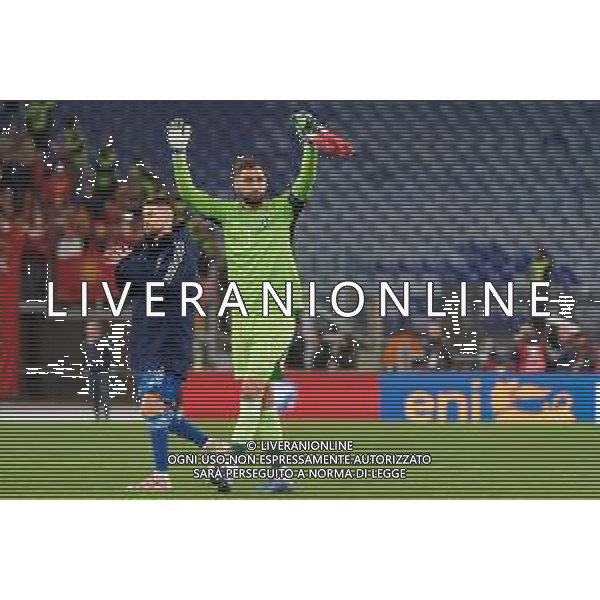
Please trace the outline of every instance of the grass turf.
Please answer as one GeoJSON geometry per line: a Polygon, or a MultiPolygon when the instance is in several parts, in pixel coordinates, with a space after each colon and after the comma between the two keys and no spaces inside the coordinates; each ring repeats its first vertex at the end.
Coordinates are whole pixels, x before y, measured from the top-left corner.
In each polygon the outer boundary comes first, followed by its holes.
{"type": "MultiPolygon", "coordinates": [[[[193,479],[194,466],[176,466],[172,468],[174,490],[168,494],[144,494],[126,489],[127,485],[143,479],[151,469],[151,456],[146,432],[141,422],[95,422],[7,421],[0,424],[0,498],[113,499],[156,498],[209,498],[213,499],[264,498],[383,498],[486,498],[600,498],[600,438],[598,426],[589,424],[557,425],[450,424],[432,423],[424,425],[384,422],[296,422],[286,424],[285,433],[288,440],[353,440],[356,453],[430,453],[433,463],[428,466],[406,466],[406,479],[296,479],[294,494],[267,495],[259,489],[261,480],[244,480],[229,494],[219,494],[207,480],[193,479]]],[[[232,424],[210,422],[204,426],[215,437],[228,437],[232,424]]],[[[170,452],[193,452],[195,448],[186,442],[170,438],[170,452]]]]}

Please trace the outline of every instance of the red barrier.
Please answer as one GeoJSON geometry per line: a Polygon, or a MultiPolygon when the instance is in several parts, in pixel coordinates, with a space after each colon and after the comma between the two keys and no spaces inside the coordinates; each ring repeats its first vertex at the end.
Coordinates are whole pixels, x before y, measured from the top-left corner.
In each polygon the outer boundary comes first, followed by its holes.
{"type": "Polygon", "coordinates": [[[215,420],[232,420],[236,418],[238,412],[240,388],[239,384],[230,373],[198,371],[190,371],[182,393],[183,407],[186,416],[194,419],[215,420]]]}
{"type": "Polygon", "coordinates": [[[377,374],[347,372],[335,370],[327,371],[300,371],[290,374],[289,379],[297,384],[298,395],[295,407],[290,413],[288,418],[294,420],[379,420],[380,391],[377,374]]]}
{"type": "MultiPolygon", "coordinates": [[[[379,420],[379,387],[377,374],[354,373],[330,370],[332,371],[296,371],[287,373],[287,380],[295,383],[297,387],[297,399],[294,407],[284,418],[292,420],[379,420]]],[[[191,418],[202,420],[234,420],[238,414],[240,386],[230,373],[223,373],[200,371],[191,371],[183,391],[183,405],[185,414],[191,418]]]]}
{"type": "MultiPolygon", "coordinates": [[[[45,256],[48,252],[48,238],[38,221],[25,224],[4,216],[0,221],[0,400],[17,398],[20,392],[21,362],[21,333],[20,310],[22,279],[22,266],[23,254],[26,249],[45,256]]],[[[2,201],[9,202],[5,196],[2,201]]]]}
{"type": "Polygon", "coordinates": [[[20,228],[11,227],[4,230],[0,258],[0,400],[12,399],[18,396],[19,390],[20,368],[20,331],[19,304],[21,293],[21,256],[26,237],[20,228]]]}

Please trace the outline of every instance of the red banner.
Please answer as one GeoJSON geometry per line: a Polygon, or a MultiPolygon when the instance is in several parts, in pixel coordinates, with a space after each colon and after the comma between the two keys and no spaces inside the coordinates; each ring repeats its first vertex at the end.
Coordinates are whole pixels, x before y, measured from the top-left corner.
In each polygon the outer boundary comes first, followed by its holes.
{"type": "Polygon", "coordinates": [[[21,293],[21,259],[25,236],[20,228],[8,226],[2,233],[2,242],[0,248],[0,401],[16,397],[19,392],[20,368],[20,332],[19,305],[21,293]]]}
{"type": "MultiPolygon", "coordinates": [[[[294,383],[297,391],[293,408],[284,416],[287,420],[379,420],[379,386],[377,374],[354,373],[331,370],[328,371],[295,371],[286,373],[286,381],[294,383]]],[[[214,420],[232,420],[237,417],[240,398],[240,385],[230,373],[191,371],[183,391],[183,404],[186,415],[193,419],[214,420]]]]}

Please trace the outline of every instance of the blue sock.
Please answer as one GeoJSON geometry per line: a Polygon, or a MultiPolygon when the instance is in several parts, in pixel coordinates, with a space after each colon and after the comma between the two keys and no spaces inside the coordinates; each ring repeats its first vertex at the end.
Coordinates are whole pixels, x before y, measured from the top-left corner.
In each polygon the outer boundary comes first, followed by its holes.
{"type": "Polygon", "coordinates": [[[168,426],[164,420],[164,414],[148,419],[149,431],[151,441],[154,464],[155,472],[166,473],[168,470],[168,426]]]}
{"type": "Polygon", "coordinates": [[[174,415],[169,425],[168,431],[174,434],[184,438],[190,441],[199,447],[204,446],[208,440],[208,436],[184,419],[176,415],[174,415]]]}
{"type": "Polygon", "coordinates": [[[162,385],[161,396],[167,405],[171,406],[174,413],[169,422],[168,428],[169,432],[185,439],[200,447],[204,447],[209,437],[175,412],[176,408],[179,404],[181,388],[183,383],[184,377],[183,373],[179,372],[173,372],[166,370],[162,385]]]}

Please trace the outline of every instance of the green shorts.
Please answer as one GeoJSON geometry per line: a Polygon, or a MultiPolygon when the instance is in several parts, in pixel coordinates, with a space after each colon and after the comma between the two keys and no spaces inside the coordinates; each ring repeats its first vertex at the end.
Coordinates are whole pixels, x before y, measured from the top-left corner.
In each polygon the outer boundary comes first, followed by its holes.
{"type": "Polygon", "coordinates": [[[237,316],[232,319],[231,338],[233,367],[235,376],[242,379],[253,379],[257,381],[268,381],[275,377],[281,378],[280,363],[286,356],[296,331],[296,318],[280,316],[258,317],[245,317],[237,316]]]}

